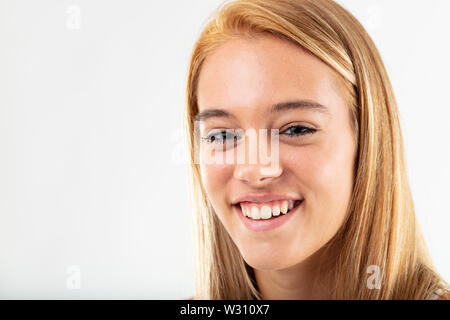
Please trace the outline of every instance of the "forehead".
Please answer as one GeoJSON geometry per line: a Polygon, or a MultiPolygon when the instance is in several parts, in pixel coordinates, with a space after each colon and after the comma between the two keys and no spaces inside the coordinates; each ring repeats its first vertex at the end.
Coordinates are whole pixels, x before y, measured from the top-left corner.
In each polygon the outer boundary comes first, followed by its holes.
{"type": "Polygon", "coordinates": [[[262,112],[268,111],[271,106],[282,101],[304,99],[318,102],[324,105],[329,105],[341,97],[335,72],[323,62],[300,47],[288,41],[272,35],[261,35],[253,39],[242,38],[230,40],[218,47],[206,58],[200,71],[197,94],[199,111],[211,108],[227,109],[231,110],[236,108],[262,112]]]}

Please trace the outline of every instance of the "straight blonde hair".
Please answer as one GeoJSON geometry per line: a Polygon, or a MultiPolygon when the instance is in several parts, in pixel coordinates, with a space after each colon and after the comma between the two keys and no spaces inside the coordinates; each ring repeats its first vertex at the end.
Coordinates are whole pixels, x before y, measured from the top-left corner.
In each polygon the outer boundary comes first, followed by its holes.
{"type": "Polygon", "coordinates": [[[198,112],[197,97],[197,84],[203,61],[215,49],[226,41],[234,38],[251,37],[264,33],[269,33],[296,44],[320,59],[334,70],[340,79],[348,104],[358,150],[355,166],[353,191],[346,219],[337,233],[326,245],[326,249],[338,252],[332,272],[335,280],[333,284],[333,299],[431,299],[436,291],[443,290],[448,285],[437,272],[432,263],[417,222],[406,170],[402,137],[397,106],[389,78],[379,53],[370,37],[357,19],[341,6],[330,0],[238,0],[233,2],[226,1],[219,7],[203,30],[193,49],[187,79],[184,129],[190,160],[188,167],[191,206],[193,210],[193,228],[195,243],[195,299],[261,299],[252,269],[244,260],[239,251],[218,219],[209,201],[201,180],[199,164],[195,163],[196,155],[194,126],[195,116],[198,112]],[[371,290],[367,285],[367,266],[377,266],[381,272],[381,288],[371,290]]]}

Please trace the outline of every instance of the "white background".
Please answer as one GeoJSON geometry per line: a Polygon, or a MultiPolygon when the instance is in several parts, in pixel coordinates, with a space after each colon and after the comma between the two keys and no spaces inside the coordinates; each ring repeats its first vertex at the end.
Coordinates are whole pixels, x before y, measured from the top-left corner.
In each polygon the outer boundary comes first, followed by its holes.
{"type": "MultiPolygon", "coordinates": [[[[190,214],[183,148],[181,136],[185,81],[191,49],[210,13],[221,1],[212,0],[168,1],[123,1],[0,0],[0,298],[179,299],[192,296],[194,290],[190,214]]],[[[450,1],[372,0],[340,0],[363,23],[377,44],[391,77],[399,105],[405,143],[409,176],[419,221],[437,268],[446,280],[450,280],[449,183],[450,179],[449,62],[450,1]]]]}

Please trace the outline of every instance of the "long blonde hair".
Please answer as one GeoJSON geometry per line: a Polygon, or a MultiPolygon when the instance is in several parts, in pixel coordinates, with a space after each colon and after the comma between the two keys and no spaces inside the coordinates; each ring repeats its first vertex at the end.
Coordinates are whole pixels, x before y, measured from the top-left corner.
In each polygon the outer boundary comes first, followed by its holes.
{"type": "Polygon", "coordinates": [[[198,111],[196,92],[198,79],[203,62],[208,55],[223,42],[238,37],[250,37],[263,33],[269,33],[290,41],[307,50],[335,70],[341,80],[350,110],[358,151],[355,166],[354,187],[346,220],[326,247],[338,253],[334,266],[334,299],[430,299],[436,290],[444,289],[447,284],[436,271],[432,263],[417,222],[406,170],[402,137],[397,107],[390,81],[379,53],[370,37],[360,23],[346,10],[332,0],[238,0],[224,2],[217,10],[201,34],[193,49],[187,79],[186,102],[184,121],[186,142],[189,150],[190,162],[188,166],[191,205],[193,210],[193,229],[195,241],[195,299],[261,299],[252,269],[245,261],[214,212],[201,181],[200,170],[195,156],[194,118],[198,111]],[[366,285],[368,276],[367,266],[376,265],[381,272],[381,288],[372,290],[366,285]]]}

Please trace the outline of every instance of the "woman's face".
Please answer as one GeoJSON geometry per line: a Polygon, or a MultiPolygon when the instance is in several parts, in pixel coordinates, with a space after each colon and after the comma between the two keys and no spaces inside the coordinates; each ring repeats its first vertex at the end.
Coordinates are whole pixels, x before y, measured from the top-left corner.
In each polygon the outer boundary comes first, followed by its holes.
{"type": "Polygon", "coordinates": [[[333,70],[320,60],[287,41],[270,35],[263,35],[253,39],[235,39],[224,43],[211,53],[204,62],[199,78],[197,95],[200,118],[200,136],[215,135],[215,141],[201,141],[200,164],[202,180],[209,199],[219,219],[249,265],[259,270],[277,270],[293,266],[303,261],[316,252],[333,237],[343,222],[347,211],[353,185],[353,173],[356,151],[351,124],[349,109],[345,102],[343,91],[333,70]],[[246,161],[238,161],[237,156],[230,163],[206,162],[206,157],[220,152],[215,147],[221,143],[220,137],[231,140],[236,136],[244,137],[237,132],[223,136],[220,129],[242,129],[244,133],[253,128],[258,135],[260,129],[267,130],[267,139],[257,138],[257,152],[265,145],[271,163],[262,163],[260,156],[255,163],[249,161],[250,150],[249,135],[222,150],[222,155],[236,154],[237,144],[244,146],[246,161]],[[243,208],[249,208],[249,217],[244,216],[240,204],[234,205],[238,198],[249,194],[259,196],[276,195],[282,198],[303,200],[290,212],[276,216],[278,205],[282,210],[283,202],[265,198],[242,202],[243,208]],[[270,129],[278,129],[278,156],[272,157],[275,144],[270,141],[270,129]],[[283,107],[272,111],[272,106],[291,101],[298,101],[283,107]],[[254,219],[273,211],[271,219],[254,219]],[[277,163],[276,170],[265,170],[273,164],[277,163]],[[252,212],[252,206],[262,210],[252,212]],[[222,111],[204,113],[213,109],[222,111]]]}

